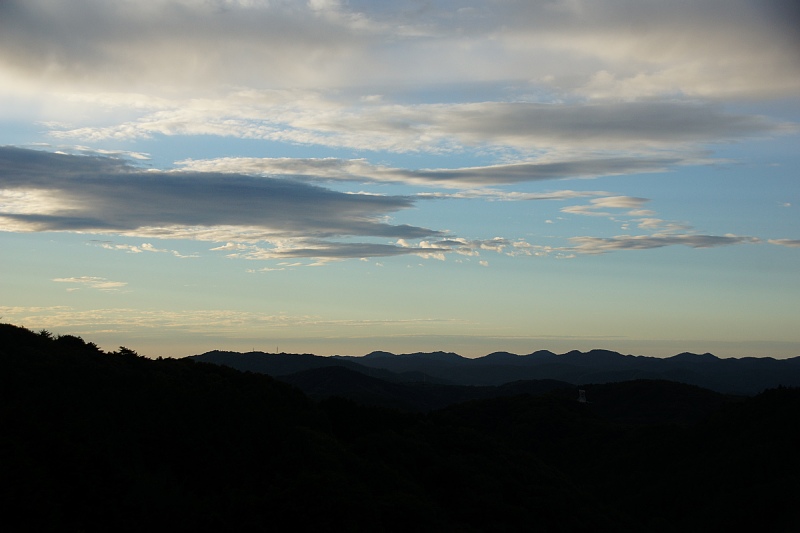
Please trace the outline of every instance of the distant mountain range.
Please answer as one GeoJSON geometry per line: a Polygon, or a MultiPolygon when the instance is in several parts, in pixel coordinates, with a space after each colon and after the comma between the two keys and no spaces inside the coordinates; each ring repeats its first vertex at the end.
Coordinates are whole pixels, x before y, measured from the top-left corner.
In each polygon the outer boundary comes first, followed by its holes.
{"type": "Polygon", "coordinates": [[[267,374],[295,384],[306,392],[322,394],[325,387],[333,394],[343,378],[354,384],[359,379],[359,385],[347,389],[366,395],[381,389],[381,397],[402,396],[398,393],[413,385],[416,396],[430,395],[436,386],[468,386],[474,389],[469,394],[480,394],[474,387],[497,387],[520,381],[545,380],[563,385],[599,384],[635,380],[665,380],[694,385],[727,394],[754,395],[766,389],[781,386],[800,386],[800,357],[780,360],[768,357],[754,357],[722,359],[710,354],[683,353],[667,358],[627,355],[605,350],[575,351],[559,354],[543,350],[524,355],[496,352],[474,359],[447,352],[396,354],[378,351],[362,356],[337,356],[327,357],[305,354],[212,351],[189,357],[195,360],[223,365],[241,370],[267,374]],[[351,372],[325,370],[332,367],[343,367],[351,372]],[[364,377],[352,376],[353,371],[364,377]],[[376,381],[364,380],[365,376],[376,381]]]}

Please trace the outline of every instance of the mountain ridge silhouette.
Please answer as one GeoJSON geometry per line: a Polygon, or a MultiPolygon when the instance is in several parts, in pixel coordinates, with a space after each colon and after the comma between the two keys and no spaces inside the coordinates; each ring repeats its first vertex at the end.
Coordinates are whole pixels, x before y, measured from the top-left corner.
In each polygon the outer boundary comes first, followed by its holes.
{"type": "Polygon", "coordinates": [[[684,352],[665,358],[637,355],[627,355],[609,350],[596,349],[583,352],[576,350],[558,354],[543,349],[522,355],[505,352],[494,352],[478,358],[467,358],[451,352],[418,352],[405,354],[377,351],[361,356],[318,356],[311,354],[270,354],[262,352],[245,353],[214,351],[189,357],[198,361],[213,362],[239,369],[281,376],[316,368],[340,366],[375,377],[398,383],[419,381],[464,386],[497,386],[520,380],[556,380],[576,385],[625,381],[639,379],[666,380],[695,385],[725,394],[754,395],[766,389],[781,386],[800,386],[800,357],[781,359],[766,357],[720,358],[710,353],[698,354],[684,352]]]}

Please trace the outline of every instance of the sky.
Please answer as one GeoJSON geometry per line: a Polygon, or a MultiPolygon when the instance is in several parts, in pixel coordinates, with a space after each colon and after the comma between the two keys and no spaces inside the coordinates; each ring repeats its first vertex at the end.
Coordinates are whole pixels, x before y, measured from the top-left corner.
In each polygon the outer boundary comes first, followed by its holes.
{"type": "Polygon", "coordinates": [[[2,0],[0,15],[0,321],[60,334],[78,335],[108,351],[124,346],[151,357],[178,357],[216,350],[362,355],[377,349],[401,353],[444,350],[474,358],[489,353],[606,349],[661,358],[686,351],[727,357],[800,356],[800,3],[774,0],[497,0],[379,2],[367,0],[2,0]]]}

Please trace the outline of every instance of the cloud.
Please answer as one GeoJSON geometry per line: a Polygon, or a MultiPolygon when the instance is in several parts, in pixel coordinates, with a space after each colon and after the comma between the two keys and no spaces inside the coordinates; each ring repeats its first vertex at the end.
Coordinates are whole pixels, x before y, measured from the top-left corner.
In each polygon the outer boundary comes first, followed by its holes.
{"type": "MultiPolygon", "coordinates": [[[[646,236],[575,237],[575,251],[642,249],[679,244],[696,247],[752,242],[753,237],[694,235],[689,225],[657,219],[645,199],[600,191],[509,192],[512,185],[545,181],[668,172],[680,166],[713,164],[712,145],[797,132],[797,125],[748,113],[736,102],[795,97],[800,90],[800,46],[797,2],[773,0],[678,0],[662,3],[621,0],[378,2],[367,0],[152,0],[143,2],[0,0],[0,83],[1,119],[28,124],[37,122],[55,138],[49,152],[0,147],[0,229],[11,231],[69,231],[143,239],[190,239],[212,242],[211,251],[240,258],[292,261],[313,258],[320,260],[410,254],[442,260],[447,254],[553,254],[573,252],[504,239],[470,240],[437,229],[395,223],[392,218],[431,198],[519,201],[585,199],[586,204],[564,207],[564,214],[629,218],[620,233],[638,225],[646,236]],[[150,155],[133,149],[129,141],[200,135],[231,139],[266,140],[277,144],[325,147],[320,152],[398,160],[381,152],[470,155],[460,168],[402,168],[355,158],[228,158],[178,161],[176,171],[144,169],[129,160],[147,161],[150,155]],[[389,183],[443,189],[406,196],[344,193],[322,185],[331,182],[389,183]]],[[[163,245],[103,243],[102,247],[130,253],[181,253],[163,245]]],[[[774,245],[797,246],[792,239],[771,239],[774,245]]]]}
{"type": "MultiPolygon", "coordinates": [[[[60,283],[68,283],[86,287],[103,291],[115,291],[127,285],[127,282],[119,282],[107,280],[106,278],[89,276],[83,276],[81,277],[59,278],[52,279],[52,281],[60,283]]],[[[74,287],[67,290],[70,291],[78,290],[74,287]]]]}
{"type": "Polygon", "coordinates": [[[400,246],[392,244],[372,243],[353,243],[311,240],[291,240],[278,243],[273,247],[251,246],[245,251],[238,251],[228,255],[229,257],[247,259],[260,260],[312,258],[323,260],[356,259],[368,257],[385,257],[412,254],[427,253],[426,248],[415,246],[400,246]]]}
{"type": "Polygon", "coordinates": [[[253,246],[240,243],[235,243],[229,242],[224,245],[213,248],[210,249],[213,251],[237,251],[248,250],[253,246]]]}
{"type": "Polygon", "coordinates": [[[767,241],[771,244],[789,247],[800,248],[800,239],[770,239],[767,241]]]}
{"type": "Polygon", "coordinates": [[[132,2],[106,2],[98,0],[76,0],[68,6],[46,0],[7,0],[0,5],[0,51],[17,50],[0,54],[0,60],[8,67],[33,75],[44,75],[51,83],[75,82],[82,79],[112,87],[160,82],[166,86],[188,86],[218,77],[234,84],[256,81],[279,81],[282,77],[296,83],[310,83],[332,77],[371,43],[369,23],[357,14],[344,13],[331,3],[324,8],[291,1],[151,0],[142,5],[132,2]]]}
{"type": "Polygon", "coordinates": [[[579,91],[594,97],[631,98],[668,94],[698,95],[720,97],[789,94],[799,88],[800,58],[797,53],[800,43],[796,30],[800,18],[796,4],[786,0],[679,0],[667,3],[641,2],[634,0],[562,0],[554,2],[507,2],[495,11],[498,22],[502,20],[506,25],[497,35],[509,48],[513,46],[522,53],[544,52],[547,58],[568,57],[574,59],[563,66],[551,63],[551,77],[557,87],[579,91]],[[586,80],[585,75],[593,66],[597,75],[586,80]]]}
{"type": "Polygon", "coordinates": [[[423,258],[445,260],[445,254],[454,253],[460,255],[477,256],[484,251],[500,253],[513,244],[508,240],[501,237],[471,240],[457,237],[453,237],[434,241],[422,240],[418,244],[410,243],[404,239],[398,239],[394,244],[374,243],[357,243],[315,240],[311,239],[295,239],[271,242],[269,247],[258,245],[245,245],[229,243],[214,250],[232,251],[227,257],[240,259],[263,260],[317,259],[313,266],[328,261],[344,259],[360,259],[370,257],[387,257],[403,255],[415,255],[423,258]]]}
{"type": "Polygon", "coordinates": [[[692,229],[691,225],[667,221],[657,218],[644,218],[638,220],[638,226],[640,229],[655,230],[661,230],[660,233],[684,232],[692,229]]]}
{"type": "Polygon", "coordinates": [[[678,163],[679,159],[653,158],[642,157],[638,158],[622,158],[593,159],[564,161],[520,163],[455,169],[425,169],[413,171],[395,170],[388,174],[396,176],[403,181],[418,184],[450,185],[459,187],[509,184],[557,179],[576,178],[589,178],[610,175],[663,172],[671,165],[678,163]]]}
{"type": "Polygon", "coordinates": [[[553,160],[494,169],[433,169],[382,178],[427,182],[504,183],[564,177],[656,172],[687,161],[701,145],[793,131],[793,125],[728,110],[718,103],[721,96],[795,95],[800,89],[800,47],[794,34],[797,10],[774,0],[680,0],[667,6],[623,0],[531,2],[473,2],[455,9],[448,3],[432,3],[422,10],[384,7],[375,2],[349,2],[158,0],[143,3],[73,0],[67,7],[45,0],[8,0],[0,4],[0,95],[29,103],[25,107],[59,138],[87,141],[126,140],[171,135],[210,135],[373,151],[446,153],[480,150],[527,159],[545,154],[553,160]],[[449,87],[448,103],[442,103],[440,87],[449,87]]]}
{"type": "Polygon", "coordinates": [[[628,209],[627,214],[634,216],[641,216],[653,214],[652,211],[641,209],[650,199],[644,198],[625,196],[608,196],[610,197],[597,198],[590,200],[590,205],[568,206],[561,209],[561,212],[588,216],[611,217],[616,215],[605,211],[598,210],[608,208],[615,209],[628,209]]]}
{"type": "Polygon", "coordinates": [[[34,329],[38,328],[110,332],[114,333],[152,331],[160,333],[167,331],[171,334],[177,332],[191,333],[201,337],[210,334],[228,334],[234,338],[241,337],[243,327],[263,335],[263,330],[284,331],[293,328],[308,329],[349,327],[367,327],[375,325],[396,326],[435,326],[458,321],[451,318],[423,317],[392,320],[333,319],[317,315],[299,314],[273,314],[226,309],[186,310],[160,309],[156,311],[120,308],[82,309],[65,306],[39,307],[20,307],[0,306],[0,314],[7,320],[13,320],[34,329]]]}
{"type": "Polygon", "coordinates": [[[108,156],[122,158],[128,158],[138,160],[150,160],[150,155],[145,153],[132,151],[118,150],[112,150],[95,148],[79,145],[74,146],[59,146],[58,151],[65,151],[68,153],[74,153],[84,155],[93,155],[108,156]]]}
{"type": "Polygon", "coordinates": [[[120,244],[109,242],[93,241],[93,243],[102,248],[110,250],[119,250],[135,254],[147,252],[154,253],[167,253],[180,258],[194,258],[198,257],[196,254],[192,255],[185,255],[175,250],[161,249],[156,247],[150,243],[144,243],[138,246],[136,245],[120,244]]]}
{"type": "MultiPolygon", "coordinates": [[[[442,231],[407,225],[392,225],[385,221],[390,213],[413,206],[413,200],[408,197],[342,193],[296,181],[214,172],[168,172],[138,169],[121,160],[98,156],[76,156],[0,146],[0,226],[7,231],[66,231],[164,239],[188,239],[226,243],[212,248],[233,258],[268,260],[314,258],[323,261],[353,258],[382,257],[412,254],[428,258],[444,259],[444,254],[478,255],[482,251],[502,252],[511,243],[500,237],[484,240],[471,240],[447,235],[442,231]],[[395,243],[371,242],[376,239],[394,239],[395,243]]],[[[186,257],[178,252],[146,243],[139,245],[92,241],[103,248],[131,253],[170,253],[179,257],[186,257]]]]}
{"type": "Polygon", "coordinates": [[[599,254],[621,250],[641,250],[658,248],[675,245],[682,245],[694,248],[708,248],[741,244],[750,244],[762,242],[759,238],[747,236],[740,236],[729,234],[721,236],[709,235],[681,234],[656,234],[652,235],[631,236],[625,235],[606,238],[581,236],[568,239],[576,246],[569,248],[574,252],[582,254],[599,254]]]}
{"type": "MultiPolygon", "coordinates": [[[[646,216],[637,220],[640,228],[662,231],[652,235],[605,238],[584,236],[570,238],[571,248],[551,248],[498,237],[491,239],[467,239],[434,229],[388,222],[391,213],[414,206],[412,197],[341,193],[299,181],[220,172],[142,170],[120,159],[103,156],[79,156],[0,146],[0,225],[7,231],[65,231],[159,239],[188,239],[222,243],[210,249],[238,259],[279,260],[315,259],[317,264],[340,259],[410,255],[442,260],[449,254],[476,256],[489,251],[508,255],[593,254],[622,249],[648,249],[679,244],[696,248],[759,242],[755,237],[680,234],[690,227],[647,216],[647,198],[609,195],[601,192],[556,191],[549,193],[504,193],[490,190],[468,190],[443,197],[473,197],[495,199],[560,199],[603,194],[586,205],[565,207],[563,213],[614,217],[608,210],[621,210],[629,216],[646,216]]],[[[166,253],[185,258],[180,252],[146,243],[136,245],[99,241],[101,247],[133,253],[166,253]]],[[[311,166],[305,160],[298,163],[309,172],[317,162],[322,171],[341,165],[342,161],[313,160],[311,166]]],[[[777,239],[771,243],[796,247],[796,241],[777,239]]]]}
{"type": "Polygon", "coordinates": [[[0,4],[0,65],[48,83],[91,84],[114,88],[135,86],[196,91],[199,86],[320,87],[375,87],[418,86],[446,80],[459,83],[529,79],[549,81],[556,90],[581,92],[594,97],[637,97],[667,94],[710,95],[793,95],[800,89],[796,6],[784,0],[679,0],[661,3],[632,0],[579,0],[436,3],[391,6],[371,1],[336,2],[277,0],[151,0],[147,2],[108,2],[100,0],[73,0],[66,4],[44,0],[6,0],[0,4]]]}
{"type": "Polygon", "coordinates": [[[499,185],[569,178],[592,178],[601,176],[658,172],[664,172],[669,166],[682,162],[676,158],[619,157],[615,158],[593,158],[582,160],[531,162],[448,169],[427,169],[411,170],[372,164],[363,159],[313,158],[223,158],[207,160],[183,160],[176,163],[184,170],[198,172],[221,172],[290,177],[294,179],[400,183],[415,185],[458,188],[467,187],[499,185]]]}
{"type": "Polygon", "coordinates": [[[636,223],[637,227],[644,230],[657,231],[661,235],[684,233],[693,229],[691,225],[662,219],[654,217],[655,211],[642,208],[651,200],[646,198],[625,196],[606,196],[590,200],[590,205],[566,206],[559,211],[566,213],[588,216],[604,217],[619,221],[618,217],[621,215],[635,217],[645,217],[638,219],[623,221],[622,230],[628,230],[632,222],[636,223]],[[621,213],[604,211],[600,209],[616,209],[627,210],[621,213]]]}
{"type": "Polygon", "coordinates": [[[471,189],[450,193],[435,192],[429,193],[418,193],[417,196],[421,198],[448,199],[481,199],[489,201],[527,201],[550,200],[563,200],[596,196],[603,196],[611,193],[603,191],[585,191],[563,190],[544,192],[528,192],[506,191],[489,188],[484,188],[480,189],[471,189]]]}
{"type": "Polygon", "coordinates": [[[218,233],[228,233],[228,240],[289,237],[373,236],[391,238],[420,238],[440,235],[439,231],[412,226],[388,224],[382,220],[389,213],[413,206],[413,200],[403,197],[344,194],[320,187],[280,179],[213,173],[145,171],[135,168],[120,160],[102,157],[74,156],[6,147],[0,149],[0,188],[5,194],[5,202],[0,217],[6,229],[22,231],[75,231],[182,238],[199,238],[205,228],[217,228],[218,233]],[[14,204],[14,195],[22,195],[21,208],[14,204]]]}
{"type": "Polygon", "coordinates": [[[604,149],[660,147],[689,142],[708,142],[776,132],[784,128],[762,117],[730,114],[715,106],[684,101],[643,101],[639,102],[603,102],[576,104],[541,104],[521,102],[513,103],[492,102],[456,105],[433,113],[430,119],[434,130],[449,134],[466,144],[500,144],[515,147],[532,146],[543,147],[590,147],[604,149]]]}
{"type": "MultiPolygon", "coordinates": [[[[511,182],[529,179],[530,174],[544,180],[578,174],[592,176],[636,172],[657,172],[694,156],[694,145],[794,132],[794,126],[759,116],[730,113],[715,105],[685,100],[619,102],[609,101],[566,103],[506,102],[495,101],[442,104],[375,104],[331,98],[315,92],[291,90],[273,91],[247,90],[226,94],[220,98],[162,100],[158,109],[135,120],[109,125],[54,129],[51,133],[57,137],[93,140],[147,138],[156,135],[214,135],[376,151],[447,153],[479,148],[486,150],[513,150],[523,154],[550,154],[557,160],[532,166],[513,165],[484,171],[511,182]],[[577,160],[566,156],[576,151],[585,155],[577,160]],[[607,151],[605,157],[598,157],[593,151],[607,151]],[[666,148],[678,152],[665,157],[666,148]]],[[[424,180],[468,179],[475,171],[463,173],[431,170],[418,176],[424,180]]],[[[282,165],[279,160],[261,164],[282,165]]],[[[349,170],[358,170],[351,162],[349,170]]]]}
{"type": "Polygon", "coordinates": [[[598,198],[590,201],[591,203],[599,208],[612,208],[637,209],[649,202],[649,199],[645,198],[625,196],[609,196],[611,197],[598,198]]]}

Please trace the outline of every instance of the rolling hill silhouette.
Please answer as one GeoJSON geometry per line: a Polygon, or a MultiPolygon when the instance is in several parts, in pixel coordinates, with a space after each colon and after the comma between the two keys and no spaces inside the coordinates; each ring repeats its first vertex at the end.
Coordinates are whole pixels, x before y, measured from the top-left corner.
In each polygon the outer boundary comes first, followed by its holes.
{"type": "Polygon", "coordinates": [[[454,404],[476,399],[524,394],[542,394],[564,388],[574,391],[574,386],[568,383],[554,380],[533,380],[514,382],[500,386],[478,386],[446,385],[422,381],[404,382],[395,382],[377,378],[343,366],[327,366],[276,377],[281,381],[294,385],[312,398],[320,399],[337,396],[370,405],[400,409],[408,411],[428,411],[454,404]]]}

